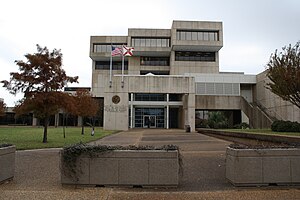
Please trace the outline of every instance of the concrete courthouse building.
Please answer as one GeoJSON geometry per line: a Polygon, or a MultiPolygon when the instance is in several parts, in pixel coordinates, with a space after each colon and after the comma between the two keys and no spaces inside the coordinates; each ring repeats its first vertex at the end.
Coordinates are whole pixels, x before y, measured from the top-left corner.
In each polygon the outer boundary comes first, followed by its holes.
{"type": "Polygon", "coordinates": [[[182,128],[189,127],[194,132],[197,118],[205,118],[209,111],[221,110],[230,112],[230,120],[232,124],[245,122],[256,128],[268,127],[274,119],[281,119],[294,121],[300,119],[299,109],[271,93],[264,86],[267,79],[264,73],[257,75],[246,75],[242,73],[223,73],[219,71],[219,52],[223,45],[223,33],[222,22],[186,21],[173,21],[171,29],[140,29],[129,28],[127,36],[91,36],[90,45],[90,57],[92,61],[92,92],[95,97],[104,98],[104,119],[103,123],[104,129],[117,130],[127,130],[131,128],[182,128]],[[112,56],[112,70],[110,70],[110,63],[112,46],[119,47],[123,45],[134,48],[133,56],[124,58],[124,69],[122,74],[122,56],[112,56]]]}

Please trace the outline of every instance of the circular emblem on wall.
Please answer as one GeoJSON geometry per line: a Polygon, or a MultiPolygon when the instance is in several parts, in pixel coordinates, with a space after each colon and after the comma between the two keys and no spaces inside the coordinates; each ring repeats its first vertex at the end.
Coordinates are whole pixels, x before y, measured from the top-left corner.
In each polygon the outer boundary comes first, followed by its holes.
{"type": "Polygon", "coordinates": [[[112,98],[112,102],[115,104],[118,104],[120,101],[120,97],[118,95],[114,95],[112,98]]]}

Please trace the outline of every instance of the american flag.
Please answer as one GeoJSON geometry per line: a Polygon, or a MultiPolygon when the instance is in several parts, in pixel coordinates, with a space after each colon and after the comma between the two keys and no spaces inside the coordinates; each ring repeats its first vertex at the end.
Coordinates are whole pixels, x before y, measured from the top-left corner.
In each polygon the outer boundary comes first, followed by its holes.
{"type": "Polygon", "coordinates": [[[117,47],[113,47],[112,45],[112,49],[111,54],[113,56],[122,55],[123,51],[122,53],[122,48],[117,47]]]}

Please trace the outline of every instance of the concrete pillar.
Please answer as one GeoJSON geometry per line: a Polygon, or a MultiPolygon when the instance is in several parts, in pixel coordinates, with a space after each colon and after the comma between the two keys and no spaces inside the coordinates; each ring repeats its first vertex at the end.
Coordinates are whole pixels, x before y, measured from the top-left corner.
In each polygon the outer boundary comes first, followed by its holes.
{"type": "Polygon", "coordinates": [[[186,125],[190,126],[190,130],[193,131],[195,131],[195,93],[188,93],[190,94],[185,94],[183,98],[183,108],[184,110],[185,124],[183,125],[188,126],[186,125]]]}
{"type": "Polygon", "coordinates": [[[33,116],[32,126],[37,126],[37,118],[36,118],[33,116]]]}
{"type": "Polygon", "coordinates": [[[242,123],[245,123],[250,124],[249,121],[249,119],[246,114],[242,111],[241,112],[241,119],[242,123]]]}
{"type": "Polygon", "coordinates": [[[194,93],[190,93],[188,96],[188,104],[187,106],[188,110],[187,115],[188,113],[188,126],[189,124],[192,132],[195,131],[195,95],[194,93]]]}
{"type": "Polygon", "coordinates": [[[55,120],[54,125],[55,127],[59,126],[59,113],[56,113],[55,116],[55,120]]]}
{"type": "Polygon", "coordinates": [[[81,127],[83,122],[83,120],[81,116],[78,116],[78,122],[77,126],[81,127]]]}
{"type": "Polygon", "coordinates": [[[169,129],[169,94],[167,94],[167,107],[166,111],[167,109],[166,120],[166,129],[169,129]]]}
{"type": "Polygon", "coordinates": [[[131,97],[130,110],[130,120],[131,118],[130,123],[130,128],[133,128],[133,119],[134,121],[133,116],[133,102],[132,104],[133,100],[133,93],[131,93],[131,97]]]}

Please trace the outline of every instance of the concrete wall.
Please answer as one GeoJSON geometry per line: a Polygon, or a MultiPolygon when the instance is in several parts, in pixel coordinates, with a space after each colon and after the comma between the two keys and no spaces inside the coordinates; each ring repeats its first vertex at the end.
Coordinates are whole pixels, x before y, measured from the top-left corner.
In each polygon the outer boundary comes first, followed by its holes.
{"type": "Polygon", "coordinates": [[[174,76],[124,76],[124,84],[122,88],[122,76],[114,76],[112,80],[112,87],[105,87],[103,92],[96,93],[94,90],[94,95],[99,96],[104,94],[104,129],[109,130],[128,130],[128,123],[129,117],[128,108],[129,106],[128,97],[130,93],[172,93],[185,94],[186,97],[185,108],[183,111],[185,117],[184,121],[184,125],[190,125],[193,132],[195,129],[195,95],[194,91],[195,91],[194,77],[174,76]],[[117,104],[112,101],[113,96],[118,96],[121,100],[117,104]]]}
{"type": "Polygon", "coordinates": [[[299,167],[300,163],[299,152],[300,154],[300,149],[237,149],[227,148],[226,157],[226,178],[232,183],[237,186],[253,186],[275,184],[288,185],[295,184],[299,184],[300,180],[300,172],[299,167]]]}
{"type": "Polygon", "coordinates": [[[65,164],[61,156],[61,180],[62,184],[71,184],[104,185],[125,185],[133,186],[137,185],[142,186],[177,186],[179,182],[179,172],[178,151],[150,150],[133,150],[121,151],[115,150],[117,151],[102,152],[92,158],[87,155],[81,155],[77,160],[77,167],[75,170],[83,173],[77,173],[78,181],[74,181],[73,178],[68,176],[68,169],[64,166],[65,164]]]}
{"type": "Polygon", "coordinates": [[[276,118],[280,120],[285,120],[296,121],[300,122],[300,109],[289,102],[283,100],[278,96],[276,95],[266,88],[266,84],[270,81],[266,76],[266,71],[263,72],[257,75],[257,83],[255,89],[255,101],[262,106],[269,115],[276,118]]]}
{"type": "Polygon", "coordinates": [[[216,96],[200,95],[196,95],[196,103],[195,108],[198,109],[218,110],[226,110],[224,109],[233,110],[239,110],[242,108],[241,105],[241,101],[240,96],[216,96]]]}
{"type": "Polygon", "coordinates": [[[0,183],[8,179],[12,179],[14,177],[15,167],[15,155],[16,147],[14,146],[8,146],[10,147],[6,147],[0,148],[0,183]]]}

